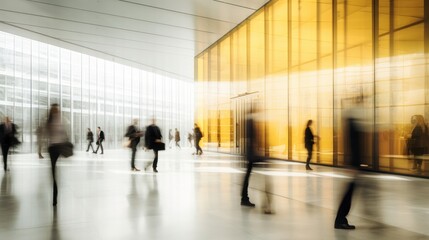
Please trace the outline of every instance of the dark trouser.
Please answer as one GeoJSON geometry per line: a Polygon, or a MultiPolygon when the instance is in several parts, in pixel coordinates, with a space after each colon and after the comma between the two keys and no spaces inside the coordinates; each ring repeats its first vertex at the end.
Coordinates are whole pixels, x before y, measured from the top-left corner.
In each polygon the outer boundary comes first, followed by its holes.
{"type": "Polygon", "coordinates": [[[250,175],[253,167],[253,163],[254,162],[248,161],[247,165],[247,169],[246,174],[244,178],[242,190],[241,197],[241,201],[244,202],[245,202],[249,201],[248,192],[248,188],[250,175]]]}
{"type": "Polygon", "coordinates": [[[152,165],[154,170],[158,169],[157,168],[158,158],[158,150],[153,149],[155,157],[154,158],[153,164],[152,165]]]}
{"type": "Polygon", "coordinates": [[[335,221],[335,225],[346,224],[348,224],[348,222],[346,218],[350,210],[351,206],[351,202],[354,189],[356,184],[355,180],[351,181],[353,182],[350,182],[345,193],[339,207],[335,221]]]}
{"type": "Polygon", "coordinates": [[[57,203],[58,190],[56,180],[56,164],[58,159],[60,155],[60,151],[59,146],[51,145],[48,150],[50,155],[53,180],[53,205],[55,206],[57,203]]]}
{"type": "Polygon", "coordinates": [[[90,146],[93,152],[94,150],[94,149],[91,141],[88,141],[88,143],[87,150],[85,151],[89,151],[90,146]]]}
{"type": "Polygon", "coordinates": [[[104,150],[103,149],[102,142],[100,141],[98,145],[96,150],[94,151],[97,153],[99,148],[101,148],[101,152],[102,154],[104,150]]]}
{"type": "Polygon", "coordinates": [[[200,151],[201,154],[203,152],[200,146],[199,145],[201,139],[197,139],[195,141],[196,153],[197,155],[200,151]]]}
{"type": "Polygon", "coordinates": [[[306,162],[306,165],[308,168],[312,157],[312,151],[313,151],[312,147],[306,147],[308,154],[306,162]]]}
{"type": "Polygon", "coordinates": [[[11,145],[5,144],[1,144],[2,152],[3,156],[4,170],[5,171],[7,171],[7,159],[8,153],[10,146],[11,145]]]}
{"type": "Polygon", "coordinates": [[[135,159],[137,148],[138,147],[134,146],[130,149],[132,150],[131,161],[131,169],[134,169],[135,167],[135,159]]]}

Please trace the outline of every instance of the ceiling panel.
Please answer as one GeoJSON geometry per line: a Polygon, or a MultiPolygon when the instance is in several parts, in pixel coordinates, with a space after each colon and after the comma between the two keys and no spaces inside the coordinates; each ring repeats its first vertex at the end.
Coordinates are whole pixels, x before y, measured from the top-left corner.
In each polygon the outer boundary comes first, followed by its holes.
{"type": "Polygon", "coordinates": [[[209,46],[266,3],[269,0],[72,0],[0,0],[0,30],[9,32],[38,40],[47,40],[51,43],[82,52],[127,64],[135,65],[148,69],[162,70],[189,80],[193,80],[194,68],[194,56],[209,46]]]}

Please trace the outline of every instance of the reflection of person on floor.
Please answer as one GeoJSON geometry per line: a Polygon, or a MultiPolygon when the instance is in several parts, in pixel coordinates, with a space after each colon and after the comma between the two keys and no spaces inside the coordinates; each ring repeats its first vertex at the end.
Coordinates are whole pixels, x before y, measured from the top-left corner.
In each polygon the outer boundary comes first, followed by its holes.
{"type": "Polygon", "coordinates": [[[414,115],[411,119],[411,123],[413,127],[409,141],[409,148],[410,152],[413,156],[413,165],[412,170],[417,170],[415,171],[421,172],[422,168],[422,157],[425,152],[427,148],[428,140],[428,128],[425,123],[423,115],[414,115]]]}
{"type": "Polygon", "coordinates": [[[16,124],[12,123],[12,122],[9,117],[6,116],[3,123],[1,124],[0,125],[0,141],[2,150],[4,167],[4,171],[9,171],[8,167],[7,166],[7,159],[10,147],[14,147],[20,143],[17,138],[16,136],[17,132],[17,128],[16,124]]]}

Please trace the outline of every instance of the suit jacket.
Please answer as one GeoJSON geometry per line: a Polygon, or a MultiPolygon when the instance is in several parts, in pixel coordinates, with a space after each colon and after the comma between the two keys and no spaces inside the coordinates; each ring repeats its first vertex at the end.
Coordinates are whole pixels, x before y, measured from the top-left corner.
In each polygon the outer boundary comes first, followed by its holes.
{"type": "Polygon", "coordinates": [[[11,123],[9,132],[7,131],[5,122],[4,124],[3,122],[1,125],[0,123],[0,143],[3,145],[7,145],[12,146],[16,145],[20,143],[18,139],[16,137],[17,132],[17,128],[16,124],[11,123]]]}
{"type": "Polygon", "coordinates": [[[91,142],[92,143],[94,141],[93,132],[91,131],[87,133],[87,140],[91,142]]]}
{"type": "Polygon", "coordinates": [[[97,142],[99,142],[99,143],[104,141],[105,137],[104,134],[105,133],[101,130],[98,137],[97,142]]]}
{"type": "Polygon", "coordinates": [[[126,132],[125,137],[128,137],[131,141],[131,147],[136,147],[140,141],[140,132],[135,125],[130,125],[127,130],[127,134],[126,132]]]}
{"type": "Polygon", "coordinates": [[[153,124],[151,125],[150,125],[146,128],[145,137],[145,143],[147,148],[152,150],[157,139],[161,140],[162,138],[161,132],[158,126],[157,126],[153,124]]]}
{"type": "Polygon", "coordinates": [[[308,149],[312,149],[314,142],[314,136],[310,128],[311,127],[307,127],[305,130],[305,147],[308,149]]]}

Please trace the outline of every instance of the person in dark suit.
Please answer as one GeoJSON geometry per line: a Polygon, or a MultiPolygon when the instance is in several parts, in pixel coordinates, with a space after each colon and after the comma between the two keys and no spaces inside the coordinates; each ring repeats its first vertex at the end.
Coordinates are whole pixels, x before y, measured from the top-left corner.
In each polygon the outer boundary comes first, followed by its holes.
{"type": "Polygon", "coordinates": [[[306,129],[305,130],[305,147],[307,150],[308,154],[306,162],[306,170],[311,170],[313,169],[309,166],[312,156],[313,149],[315,134],[314,136],[310,127],[311,126],[313,122],[312,120],[308,120],[306,129]]]}
{"type": "Polygon", "coordinates": [[[86,152],[88,152],[90,147],[91,147],[91,148],[94,153],[94,149],[92,144],[94,141],[93,133],[90,128],[86,129],[88,130],[87,135],[87,140],[88,144],[86,152]]]}
{"type": "MultiPolygon", "coordinates": [[[[145,142],[146,146],[148,149],[152,149],[154,152],[154,159],[152,165],[153,170],[154,172],[158,172],[157,168],[158,158],[158,151],[161,149],[158,149],[159,144],[157,143],[161,143],[162,136],[161,132],[159,128],[155,123],[155,119],[153,119],[153,121],[151,125],[147,126],[145,133],[145,142]]],[[[145,166],[145,170],[149,167],[150,163],[145,166]]]]}
{"type": "Polygon", "coordinates": [[[413,125],[412,131],[411,131],[409,143],[410,152],[413,156],[413,164],[412,171],[422,172],[422,156],[426,153],[427,149],[426,148],[428,144],[427,140],[428,132],[428,128],[425,123],[424,117],[421,115],[415,115],[411,118],[411,122],[413,125]]]}
{"type": "Polygon", "coordinates": [[[132,151],[131,160],[131,170],[134,171],[140,171],[140,169],[136,168],[135,165],[135,158],[137,149],[137,145],[139,144],[142,133],[138,128],[138,121],[139,120],[135,119],[133,120],[133,124],[128,127],[126,132],[125,137],[128,137],[130,141],[130,147],[132,151]]]}
{"type": "Polygon", "coordinates": [[[20,143],[16,137],[17,132],[17,128],[16,124],[12,123],[9,117],[6,116],[3,123],[1,124],[0,125],[0,141],[2,150],[4,167],[4,171],[9,171],[8,167],[7,166],[7,160],[8,154],[10,147],[12,147],[20,143]]]}
{"type": "Polygon", "coordinates": [[[92,153],[97,153],[99,148],[101,148],[101,154],[105,153],[104,152],[103,146],[102,143],[104,141],[105,137],[104,133],[99,126],[98,128],[97,126],[97,134],[98,136],[96,144],[98,145],[96,150],[92,153]]]}
{"type": "Polygon", "coordinates": [[[346,218],[351,208],[351,202],[353,194],[358,182],[358,177],[362,154],[363,149],[364,133],[363,119],[361,118],[363,110],[361,109],[363,101],[363,96],[359,96],[354,98],[353,107],[346,115],[345,120],[344,153],[346,165],[350,168],[354,170],[354,176],[347,186],[337,212],[334,227],[336,229],[343,229],[350,230],[355,229],[355,225],[350,225],[346,218]]]}
{"type": "Polygon", "coordinates": [[[195,141],[196,153],[194,154],[198,155],[202,155],[203,152],[199,144],[203,135],[198,125],[195,122],[194,127],[194,135],[195,141]]]}

